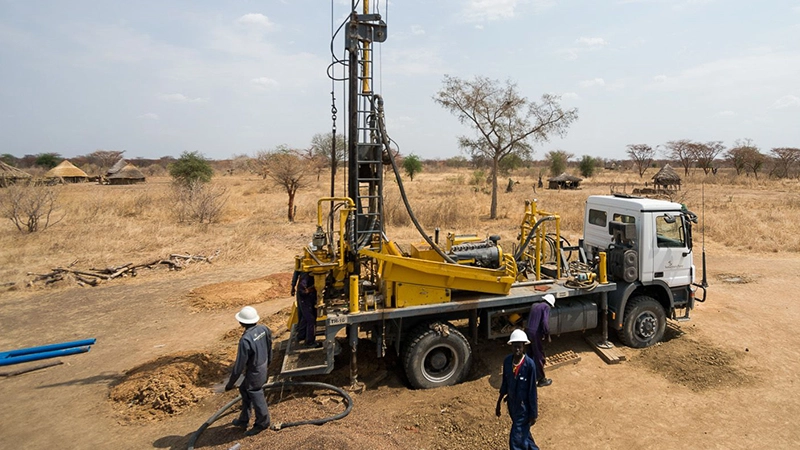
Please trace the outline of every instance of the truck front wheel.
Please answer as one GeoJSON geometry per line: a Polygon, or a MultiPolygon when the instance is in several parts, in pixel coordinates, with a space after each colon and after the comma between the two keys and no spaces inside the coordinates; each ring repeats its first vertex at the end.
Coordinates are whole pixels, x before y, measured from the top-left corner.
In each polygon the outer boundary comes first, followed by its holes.
{"type": "Polygon", "coordinates": [[[426,389],[457,384],[467,376],[471,362],[471,349],[469,343],[462,333],[447,323],[436,322],[415,328],[409,335],[410,342],[405,350],[403,359],[405,371],[409,381],[414,388],[426,389]]]}
{"type": "Polygon", "coordinates": [[[625,315],[623,323],[623,327],[619,334],[621,339],[625,345],[635,348],[642,348],[651,346],[660,341],[663,337],[666,325],[666,316],[663,308],[654,298],[647,296],[637,296],[630,299],[625,309],[625,315]]]}

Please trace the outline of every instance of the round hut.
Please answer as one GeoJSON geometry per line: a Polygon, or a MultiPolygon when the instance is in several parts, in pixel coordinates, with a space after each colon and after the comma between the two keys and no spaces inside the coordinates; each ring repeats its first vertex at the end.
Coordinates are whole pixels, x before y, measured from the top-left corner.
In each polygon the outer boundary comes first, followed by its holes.
{"type": "Polygon", "coordinates": [[[140,183],[145,182],[145,176],[136,166],[131,163],[127,163],[123,168],[118,170],[113,174],[107,177],[109,184],[114,185],[123,185],[140,183]]]}
{"type": "Polygon", "coordinates": [[[32,178],[31,175],[0,160],[0,187],[6,187],[13,184],[30,182],[32,178]]]}
{"type": "Polygon", "coordinates": [[[45,173],[44,178],[49,179],[60,179],[68,183],[73,183],[86,182],[89,178],[87,174],[67,160],[64,160],[58,165],[46,173],[45,173]]]}
{"type": "Polygon", "coordinates": [[[578,189],[582,178],[570,175],[566,173],[563,173],[556,177],[548,178],[548,189],[578,189]]]}
{"type": "Polygon", "coordinates": [[[680,190],[681,184],[681,177],[671,168],[669,164],[666,164],[663,168],[652,177],[653,182],[655,189],[659,190],[674,191],[680,190]]]}

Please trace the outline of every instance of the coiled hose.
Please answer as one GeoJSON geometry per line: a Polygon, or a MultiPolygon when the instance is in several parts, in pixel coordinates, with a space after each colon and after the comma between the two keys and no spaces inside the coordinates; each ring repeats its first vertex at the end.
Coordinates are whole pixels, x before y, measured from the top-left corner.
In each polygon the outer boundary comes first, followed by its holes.
{"type": "MultiPolygon", "coordinates": [[[[353,406],[353,401],[349,394],[340,388],[329,384],[318,382],[293,382],[285,381],[266,384],[263,387],[263,391],[272,390],[295,386],[305,386],[331,390],[335,392],[345,399],[346,409],[342,412],[336,415],[324,418],[284,423],[273,425],[270,428],[276,431],[285,428],[302,425],[321,425],[328,422],[341,419],[348,415],[351,411],[353,406]]],[[[212,424],[216,421],[229,409],[241,400],[241,395],[239,395],[216,412],[205,421],[191,436],[188,443],[187,450],[194,450],[194,446],[202,433],[212,424]]]]}

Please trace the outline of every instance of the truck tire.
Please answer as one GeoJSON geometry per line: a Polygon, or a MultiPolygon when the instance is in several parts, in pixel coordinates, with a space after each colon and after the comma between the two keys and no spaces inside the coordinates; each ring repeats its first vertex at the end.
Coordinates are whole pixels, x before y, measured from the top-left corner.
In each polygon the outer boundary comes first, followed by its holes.
{"type": "Polygon", "coordinates": [[[635,348],[643,348],[651,346],[660,341],[663,337],[666,326],[666,316],[663,308],[654,298],[647,296],[637,296],[630,299],[625,309],[625,316],[623,322],[623,327],[619,333],[619,337],[625,345],[635,348]]]}
{"type": "Polygon", "coordinates": [[[404,351],[403,360],[405,372],[411,385],[418,389],[427,389],[457,384],[465,378],[471,364],[471,350],[468,340],[456,329],[448,323],[436,322],[422,325],[412,330],[408,335],[409,343],[404,351]]]}

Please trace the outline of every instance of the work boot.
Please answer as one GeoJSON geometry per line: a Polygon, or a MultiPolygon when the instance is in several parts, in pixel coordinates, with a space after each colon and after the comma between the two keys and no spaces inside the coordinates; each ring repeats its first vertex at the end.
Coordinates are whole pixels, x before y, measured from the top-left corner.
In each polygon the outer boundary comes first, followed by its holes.
{"type": "Polygon", "coordinates": [[[256,435],[269,428],[270,427],[266,426],[254,425],[250,430],[246,432],[246,436],[252,436],[256,435]]]}
{"type": "Polygon", "coordinates": [[[537,386],[540,387],[544,387],[548,386],[552,384],[552,380],[548,378],[542,378],[537,382],[537,386]]]}
{"type": "Polygon", "coordinates": [[[242,429],[242,431],[246,430],[248,425],[248,422],[239,419],[235,419],[230,423],[234,426],[242,429]]]}

